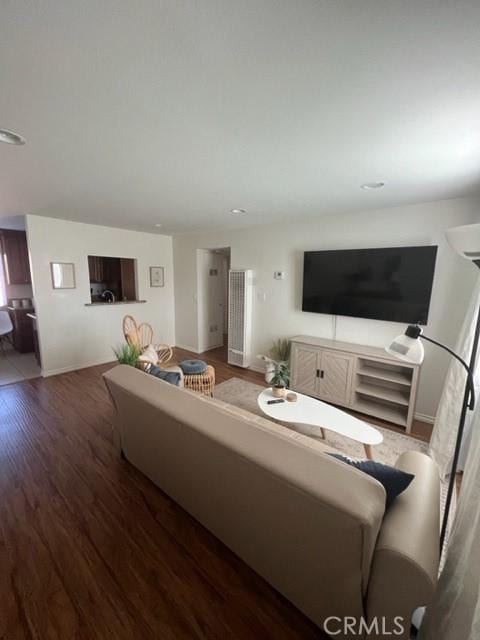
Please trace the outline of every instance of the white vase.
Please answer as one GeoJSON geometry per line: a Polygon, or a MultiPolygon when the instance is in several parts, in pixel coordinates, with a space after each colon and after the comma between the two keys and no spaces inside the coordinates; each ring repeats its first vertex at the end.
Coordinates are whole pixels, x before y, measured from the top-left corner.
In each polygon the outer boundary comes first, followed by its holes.
{"type": "Polygon", "coordinates": [[[275,367],[272,363],[268,363],[266,364],[265,375],[265,380],[267,383],[271,383],[273,379],[275,372],[275,367]]]}

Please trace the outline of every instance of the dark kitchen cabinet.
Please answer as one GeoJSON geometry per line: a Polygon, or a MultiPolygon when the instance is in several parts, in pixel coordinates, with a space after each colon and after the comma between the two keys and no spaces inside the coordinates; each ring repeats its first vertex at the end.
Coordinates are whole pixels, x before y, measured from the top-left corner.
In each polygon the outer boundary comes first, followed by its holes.
{"type": "Polygon", "coordinates": [[[9,310],[13,326],[13,345],[16,350],[22,353],[34,351],[34,339],[32,322],[27,314],[32,313],[32,309],[14,309],[10,307],[9,310]]]}
{"type": "Polygon", "coordinates": [[[23,231],[9,230],[1,230],[1,242],[7,283],[11,285],[26,284],[30,284],[31,280],[26,233],[23,231]]]}
{"type": "Polygon", "coordinates": [[[99,256],[88,256],[88,262],[90,278],[90,283],[103,283],[105,279],[104,274],[104,258],[99,256]]]}
{"type": "Polygon", "coordinates": [[[91,302],[103,302],[101,289],[110,291],[113,295],[116,302],[137,300],[137,289],[136,280],[135,259],[103,256],[96,256],[88,255],[89,278],[91,285],[96,284],[103,285],[100,287],[91,287],[92,293],[91,302]]]}
{"type": "Polygon", "coordinates": [[[122,300],[134,300],[137,298],[135,272],[135,264],[133,259],[123,258],[120,261],[121,278],[122,300]]]}

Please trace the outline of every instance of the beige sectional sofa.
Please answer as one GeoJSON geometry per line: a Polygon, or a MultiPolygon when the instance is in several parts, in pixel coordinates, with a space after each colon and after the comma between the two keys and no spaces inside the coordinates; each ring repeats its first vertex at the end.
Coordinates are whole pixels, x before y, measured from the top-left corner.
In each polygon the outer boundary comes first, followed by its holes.
{"type": "MultiPolygon", "coordinates": [[[[414,481],[385,514],[385,494],[383,486],[373,478],[327,455],[332,450],[315,440],[257,416],[164,382],[132,367],[118,366],[104,375],[115,409],[114,431],[117,446],[127,460],[145,474],[319,626],[335,632],[341,629],[346,616],[356,618],[360,632],[356,637],[375,638],[375,618],[380,633],[383,629],[399,629],[394,619],[397,615],[404,619],[405,633],[396,638],[408,638],[410,615],[415,608],[428,603],[435,589],[438,569],[439,494],[438,472],[432,460],[416,451],[401,455],[396,466],[416,475],[414,481]],[[373,625],[370,633],[365,634],[365,625],[373,625]]],[[[354,637],[342,632],[334,637],[354,637]]]]}

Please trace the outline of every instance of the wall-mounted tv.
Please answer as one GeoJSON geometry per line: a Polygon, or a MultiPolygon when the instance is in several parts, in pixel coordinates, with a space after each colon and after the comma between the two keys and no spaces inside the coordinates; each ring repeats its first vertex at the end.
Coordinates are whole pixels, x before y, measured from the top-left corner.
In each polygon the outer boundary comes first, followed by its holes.
{"type": "Polygon", "coordinates": [[[302,310],[308,312],[375,319],[398,322],[427,324],[437,250],[437,246],[414,246],[405,247],[344,250],[310,251],[304,253],[304,266],[302,310]]]}

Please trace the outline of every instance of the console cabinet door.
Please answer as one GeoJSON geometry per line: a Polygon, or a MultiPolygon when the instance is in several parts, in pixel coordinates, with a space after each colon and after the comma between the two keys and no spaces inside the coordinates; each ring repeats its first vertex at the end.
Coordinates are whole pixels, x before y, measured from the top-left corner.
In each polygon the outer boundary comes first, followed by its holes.
{"type": "Polygon", "coordinates": [[[320,353],[318,348],[293,343],[292,348],[292,354],[291,356],[292,370],[291,388],[301,393],[308,395],[318,395],[317,376],[317,370],[319,369],[320,353]]]}
{"type": "Polygon", "coordinates": [[[320,367],[319,390],[318,395],[321,399],[331,403],[346,406],[350,404],[351,387],[352,383],[354,364],[354,357],[350,355],[335,351],[323,350],[321,352],[320,367]]]}

